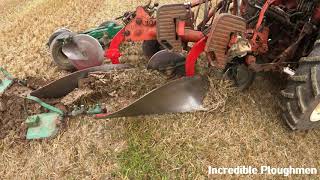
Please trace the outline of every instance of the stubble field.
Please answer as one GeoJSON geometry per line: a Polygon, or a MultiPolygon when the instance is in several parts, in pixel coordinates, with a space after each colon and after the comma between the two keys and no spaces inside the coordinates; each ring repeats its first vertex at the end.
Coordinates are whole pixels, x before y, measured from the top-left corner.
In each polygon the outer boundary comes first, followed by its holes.
{"type": "MultiPolygon", "coordinates": [[[[43,141],[14,141],[10,136],[0,140],[0,179],[62,179],[155,179],[171,179],[175,178],[188,179],[202,179],[218,177],[207,175],[209,165],[219,167],[254,166],[269,165],[275,167],[315,167],[320,168],[320,130],[315,130],[304,132],[292,132],[282,121],[278,104],[279,92],[282,87],[281,80],[268,74],[261,74],[249,90],[240,93],[230,87],[228,83],[212,79],[210,94],[212,101],[211,111],[181,114],[175,114],[104,120],[98,120],[88,117],[69,119],[65,128],[56,138],[43,141]]],[[[50,34],[59,27],[67,27],[75,31],[81,31],[100,24],[104,21],[112,19],[121,15],[127,10],[132,10],[137,6],[145,1],[133,0],[118,1],[110,0],[83,1],[79,0],[0,0],[0,66],[4,67],[15,76],[20,78],[31,77],[41,78],[45,81],[56,79],[66,74],[58,69],[52,62],[45,44],[50,34]]],[[[132,62],[143,59],[138,43],[125,51],[124,58],[132,62]]],[[[161,0],[159,4],[178,2],[171,0],[161,0]]],[[[137,82],[137,86],[149,82],[137,82]]],[[[302,178],[302,176],[296,176],[291,178],[302,178]]],[[[250,176],[255,179],[261,176],[250,176]]],[[[271,179],[273,176],[264,176],[271,179]]]]}

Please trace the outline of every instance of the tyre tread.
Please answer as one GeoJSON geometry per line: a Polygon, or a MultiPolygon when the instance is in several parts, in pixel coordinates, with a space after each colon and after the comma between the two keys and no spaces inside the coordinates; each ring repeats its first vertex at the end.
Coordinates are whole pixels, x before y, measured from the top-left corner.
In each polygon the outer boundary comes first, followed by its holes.
{"type": "Polygon", "coordinates": [[[305,63],[320,63],[320,56],[313,56],[311,57],[305,57],[301,58],[300,62],[305,63]]]}
{"type": "Polygon", "coordinates": [[[291,76],[290,79],[290,80],[298,82],[306,82],[308,79],[308,75],[293,75],[295,76],[291,76]]]}
{"type": "Polygon", "coordinates": [[[320,87],[318,81],[317,82],[318,73],[317,69],[318,65],[311,68],[311,78],[312,88],[314,96],[316,96],[320,95],[320,87]]]}
{"type": "Polygon", "coordinates": [[[299,107],[302,113],[305,113],[307,110],[307,104],[304,99],[305,96],[303,87],[301,86],[297,86],[296,89],[296,93],[299,107]]]}
{"type": "Polygon", "coordinates": [[[295,94],[290,92],[288,92],[284,90],[282,90],[281,93],[282,96],[286,98],[292,99],[295,98],[295,94]]]}
{"type": "Polygon", "coordinates": [[[295,123],[293,124],[297,124],[298,123],[298,119],[294,113],[292,108],[292,104],[289,102],[287,102],[287,108],[290,119],[295,123]]]}

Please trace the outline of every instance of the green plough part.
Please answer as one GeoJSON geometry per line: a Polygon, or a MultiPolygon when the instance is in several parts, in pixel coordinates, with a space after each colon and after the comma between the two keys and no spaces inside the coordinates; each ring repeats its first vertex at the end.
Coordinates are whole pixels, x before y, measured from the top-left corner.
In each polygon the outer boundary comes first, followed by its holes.
{"type": "Polygon", "coordinates": [[[91,36],[95,38],[96,39],[100,39],[106,36],[111,39],[124,27],[113,22],[110,22],[103,26],[91,29],[87,31],[80,33],[81,34],[86,34],[91,36]]]}
{"type": "Polygon", "coordinates": [[[40,139],[53,137],[57,135],[59,129],[57,125],[62,119],[62,116],[57,113],[54,112],[50,113],[45,113],[32,116],[29,116],[26,121],[28,128],[27,132],[26,139],[30,140],[35,139],[40,139]]]}
{"type": "MultiPolygon", "coordinates": [[[[43,107],[49,110],[51,112],[31,116],[27,117],[26,122],[28,128],[27,132],[26,139],[30,140],[33,139],[39,139],[53,137],[56,135],[59,129],[58,125],[63,118],[64,116],[64,112],[57,108],[45,103],[38,98],[33,96],[27,96],[26,99],[32,100],[38,103],[43,107]]],[[[0,67],[0,73],[4,74],[4,79],[0,80],[0,94],[2,93],[9,87],[13,84],[14,80],[13,76],[2,67],[0,67]]]]}
{"type": "Polygon", "coordinates": [[[52,112],[54,112],[62,116],[64,116],[64,112],[59,109],[44,102],[39,99],[39,98],[32,96],[28,95],[30,96],[27,96],[27,99],[32,100],[38,103],[43,107],[47,109],[52,112]]]}
{"type": "Polygon", "coordinates": [[[13,81],[13,76],[9,73],[2,67],[0,67],[0,71],[5,77],[5,78],[1,80],[0,78],[0,94],[1,94],[8,88],[12,85],[13,81]]]}
{"type": "Polygon", "coordinates": [[[90,115],[101,114],[103,112],[102,108],[100,104],[97,104],[92,107],[88,109],[86,113],[90,115]]]}
{"type": "Polygon", "coordinates": [[[32,100],[38,103],[43,107],[49,110],[51,112],[47,113],[39,114],[27,117],[26,123],[28,127],[26,138],[27,139],[29,140],[34,139],[40,139],[54,137],[57,133],[59,129],[58,124],[62,121],[64,116],[64,112],[59,109],[48,104],[42,101],[38,98],[33,96],[27,96],[27,99],[32,100]]]}

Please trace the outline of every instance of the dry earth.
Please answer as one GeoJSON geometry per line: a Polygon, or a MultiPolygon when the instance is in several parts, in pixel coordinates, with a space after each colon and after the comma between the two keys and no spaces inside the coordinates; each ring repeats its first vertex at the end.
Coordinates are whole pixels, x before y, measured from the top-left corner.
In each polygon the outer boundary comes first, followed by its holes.
{"type": "MultiPolygon", "coordinates": [[[[10,136],[0,141],[0,178],[5,179],[45,179],[49,178],[58,179],[106,179],[110,178],[125,179],[143,179],[156,178],[171,179],[175,178],[188,179],[208,179],[207,166],[230,167],[241,165],[254,166],[268,165],[276,167],[288,167],[289,165],[299,167],[320,167],[319,139],[320,131],[316,130],[305,132],[291,132],[281,120],[278,104],[278,93],[281,88],[281,81],[275,77],[263,73],[248,91],[240,93],[229,87],[228,83],[212,80],[209,101],[210,107],[210,112],[204,112],[132,118],[123,118],[108,120],[98,120],[88,117],[84,117],[68,120],[66,128],[54,139],[43,141],[20,142],[14,141],[10,136]]],[[[88,1],[74,0],[0,0],[0,64],[17,77],[22,78],[29,76],[40,78],[44,80],[55,79],[65,74],[57,69],[52,63],[45,44],[51,32],[62,26],[78,31],[92,27],[104,21],[120,15],[126,10],[130,10],[143,2],[138,0],[123,1],[105,0],[88,1]]],[[[142,59],[138,44],[134,48],[126,49],[124,60],[141,64],[134,61],[142,59]]],[[[294,179],[307,178],[318,178],[314,177],[293,176],[294,179]]],[[[174,2],[168,0],[164,0],[159,3],[174,2]]],[[[262,176],[252,176],[253,180],[262,176]]],[[[263,176],[267,178],[277,178],[270,176],[263,176]]]]}

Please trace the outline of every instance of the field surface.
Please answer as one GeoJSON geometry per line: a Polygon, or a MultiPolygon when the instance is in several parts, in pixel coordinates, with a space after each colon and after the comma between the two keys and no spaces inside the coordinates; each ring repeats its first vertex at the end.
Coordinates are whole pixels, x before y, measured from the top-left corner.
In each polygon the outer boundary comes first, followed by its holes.
{"type": "MultiPolygon", "coordinates": [[[[65,128],[56,138],[44,141],[18,142],[9,136],[0,141],[0,175],[1,179],[150,179],[207,179],[208,175],[208,166],[219,167],[253,166],[258,167],[265,165],[276,167],[315,167],[320,168],[320,130],[315,130],[304,132],[291,132],[281,119],[278,103],[278,95],[283,83],[273,75],[263,74],[258,76],[252,87],[246,91],[241,93],[231,88],[228,83],[211,79],[210,100],[210,110],[206,112],[125,118],[106,120],[98,120],[88,117],[69,119],[65,128]]],[[[123,14],[127,10],[133,10],[137,5],[145,3],[140,0],[125,0],[121,1],[107,0],[84,1],[79,0],[0,0],[0,66],[4,67],[15,76],[20,78],[33,77],[47,81],[56,79],[66,74],[58,69],[52,62],[46,46],[47,39],[52,32],[59,27],[67,27],[75,31],[82,31],[123,14]]],[[[143,59],[139,44],[125,50],[124,58],[132,62],[143,59]]],[[[159,4],[178,2],[171,0],[161,0],[159,4]]],[[[314,177],[295,176],[291,178],[318,178],[314,177]]],[[[136,86],[142,85],[150,82],[139,82],[136,86]]],[[[267,178],[277,178],[270,176],[263,176],[267,178]]],[[[261,176],[250,176],[255,179],[261,176]]],[[[213,178],[218,176],[208,176],[213,178]]]]}

